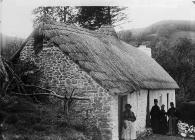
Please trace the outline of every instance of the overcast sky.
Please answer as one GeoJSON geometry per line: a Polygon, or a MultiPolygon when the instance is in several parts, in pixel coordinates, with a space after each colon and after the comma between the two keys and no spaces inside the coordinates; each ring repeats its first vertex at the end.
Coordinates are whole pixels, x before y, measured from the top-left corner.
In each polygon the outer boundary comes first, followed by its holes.
{"type": "Polygon", "coordinates": [[[68,5],[72,6],[89,5],[112,5],[127,6],[129,7],[127,13],[131,21],[132,22],[118,26],[117,30],[122,30],[134,28],[140,28],[148,26],[156,22],[163,20],[195,20],[195,4],[192,3],[192,0],[3,0],[2,15],[2,30],[4,34],[25,38],[33,31],[32,24],[32,9],[39,6],[54,5],[52,6],[62,5],[66,6],[68,5]]]}

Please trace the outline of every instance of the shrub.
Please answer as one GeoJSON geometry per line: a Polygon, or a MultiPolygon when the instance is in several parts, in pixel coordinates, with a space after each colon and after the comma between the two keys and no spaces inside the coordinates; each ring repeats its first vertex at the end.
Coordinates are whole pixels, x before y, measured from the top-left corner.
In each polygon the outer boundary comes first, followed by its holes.
{"type": "Polygon", "coordinates": [[[183,102],[178,109],[179,113],[179,116],[180,120],[181,120],[190,124],[195,125],[195,116],[194,118],[195,114],[195,103],[189,102],[183,102]]]}
{"type": "Polygon", "coordinates": [[[42,124],[38,123],[40,124],[36,124],[32,126],[33,130],[38,131],[45,131],[49,129],[49,126],[47,125],[42,124]]]}
{"type": "Polygon", "coordinates": [[[15,114],[10,114],[6,119],[5,123],[12,124],[16,124],[18,121],[18,116],[15,114]]]}

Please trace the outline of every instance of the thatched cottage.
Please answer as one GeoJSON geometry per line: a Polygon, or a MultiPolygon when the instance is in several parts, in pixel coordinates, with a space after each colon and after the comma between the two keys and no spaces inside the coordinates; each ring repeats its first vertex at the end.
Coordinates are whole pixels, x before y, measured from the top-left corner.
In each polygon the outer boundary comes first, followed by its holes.
{"type": "Polygon", "coordinates": [[[179,87],[171,77],[157,62],[136,48],[118,39],[117,35],[113,28],[108,26],[104,26],[95,32],[72,25],[68,25],[54,22],[48,22],[46,23],[41,23],[26,40],[22,47],[14,57],[27,61],[32,61],[44,71],[42,79],[43,87],[46,82],[48,86],[59,94],[63,94],[63,89],[70,87],[75,87],[81,90],[75,95],[79,97],[87,97],[91,100],[87,102],[77,101],[77,111],[83,110],[82,111],[83,116],[85,111],[90,110],[90,115],[96,116],[97,120],[97,127],[100,129],[103,139],[108,140],[118,140],[120,136],[121,124],[121,116],[125,103],[130,103],[137,117],[136,125],[137,133],[139,133],[145,130],[149,112],[153,104],[153,99],[157,98],[159,100],[159,104],[165,104],[167,109],[170,101],[175,102],[175,89],[179,87]]]}

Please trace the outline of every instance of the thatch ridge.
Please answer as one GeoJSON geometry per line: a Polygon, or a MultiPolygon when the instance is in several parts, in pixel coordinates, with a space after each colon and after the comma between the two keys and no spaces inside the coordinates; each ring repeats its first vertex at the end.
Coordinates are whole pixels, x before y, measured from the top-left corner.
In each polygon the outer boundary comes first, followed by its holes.
{"type": "Polygon", "coordinates": [[[32,35],[33,37],[38,36],[44,36],[49,42],[57,45],[60,49],[74,61],[94,79],[106,89],[112,89],[116,88],[122,91],[128,91],[137,90],[142,88],[147,89],[173,89],[178,88],[177,84],[165,70],[153,59],[143,53],[136,48],[118,39],[115,31],[110,27],[105,27],[105,26],[97,31],[92,31],[75,26],[51,22],[53,23],[44,23],[40,24],[38,28],[33,31],[32,35]],[[106,28],[110,29],[106,32],[106,28]]]}

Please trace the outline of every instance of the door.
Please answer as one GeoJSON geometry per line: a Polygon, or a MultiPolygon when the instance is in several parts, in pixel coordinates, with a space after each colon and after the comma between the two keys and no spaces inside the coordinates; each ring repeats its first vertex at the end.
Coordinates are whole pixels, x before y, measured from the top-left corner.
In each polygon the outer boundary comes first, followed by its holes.
{"type": "Polygon", "coordinates": [[[118,121],[119,127],[118,131],[119,129],[119,140],[121,138],[122,124],[122,117],[123,113],[125,110],[125,106],[127,103],[127,95],[122,95],[124,96],[119,96],[118,101],[118,117],[119,121],[118,119],[119,123],[118,121]]]}

